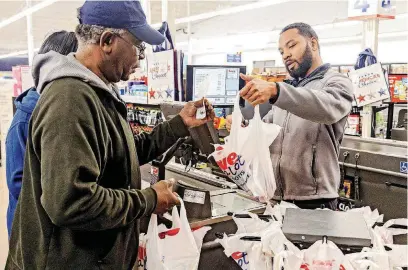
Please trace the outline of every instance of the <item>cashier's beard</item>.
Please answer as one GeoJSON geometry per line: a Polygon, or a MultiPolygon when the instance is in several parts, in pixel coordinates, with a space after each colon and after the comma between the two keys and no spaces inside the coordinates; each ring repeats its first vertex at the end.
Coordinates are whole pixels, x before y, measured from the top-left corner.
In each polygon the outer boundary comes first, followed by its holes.
{"type": "Polygon", "coordinates": [[[311,48],[310,48],[309,44],[307,44],[305,50],[301,59],[300,58],[300,62],[296,60],[295,60],[298,64],[298,68],[292,68],[292,70],[289,69],[288,65],[285,65],[288,72],[291,77],[295,79],[304,78],[309,70],[311,68],[313,59],[312,52],[311,48]]]}

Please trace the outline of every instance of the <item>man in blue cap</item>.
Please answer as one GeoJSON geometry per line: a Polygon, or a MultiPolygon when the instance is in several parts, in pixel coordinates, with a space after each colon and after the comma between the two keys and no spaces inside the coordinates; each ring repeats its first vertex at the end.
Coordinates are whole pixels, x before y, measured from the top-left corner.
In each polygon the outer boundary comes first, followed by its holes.
{"type": "Polygon", "coordinates": [[[140,218],[154,213],[163,214],[179,202],[172,190],[173,181],[162,180],[148,189],[141,190],[140,164],[145,164],[164,152],[181,137],[188,135],[188,128],[203,124],[213,118],[213,110],[207,102],[207,118],[202,120],[195,119],[198,104],[187,103],[179,115],[155,128],[152,133],[133,136],[126,119],[127,111],[114,83],[128,78],[143,57],[143,43],[160,44],[165,39],[147,24],[139,1],[86,1],[79,11],[80,23],[75,30],[80,45],[76,53],[65,56],[52,52],[37,56],[34,61],[33,70],[34,81],[41,97],[31,117],[21,192],[13,223],[6,269],[132,269],[137,256],[140,218]]]}

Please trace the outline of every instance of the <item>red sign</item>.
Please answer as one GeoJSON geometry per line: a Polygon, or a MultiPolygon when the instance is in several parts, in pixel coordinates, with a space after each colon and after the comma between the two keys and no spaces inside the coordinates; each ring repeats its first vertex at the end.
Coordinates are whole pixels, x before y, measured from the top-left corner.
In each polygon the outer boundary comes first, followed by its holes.
{"type": "Polygon", "coordinates": [[[407,102],[407,93],[408,83],[407,74],[402,74],[404,75],[390,75],[388,76],[389,82],[389,86],[391,98],[391,102],[407,102]]]}

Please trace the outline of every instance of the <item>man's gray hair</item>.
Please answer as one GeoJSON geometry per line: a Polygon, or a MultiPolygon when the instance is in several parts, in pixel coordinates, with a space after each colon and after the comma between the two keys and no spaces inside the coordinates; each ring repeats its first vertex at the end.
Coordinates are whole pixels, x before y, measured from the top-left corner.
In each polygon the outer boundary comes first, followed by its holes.
{"type": "Polygon", "coordinates": [[[106,27],[94,25],[80,24],[76,26],[75,32],[76,36],[80,44],[85,44],[83,45],[92,44],[98,44],[100,41],[101,36],[104,31],[109,31],[114,33],[120,35],[124,34],[127,31],[124,29],[108,28],[106,27]]]}

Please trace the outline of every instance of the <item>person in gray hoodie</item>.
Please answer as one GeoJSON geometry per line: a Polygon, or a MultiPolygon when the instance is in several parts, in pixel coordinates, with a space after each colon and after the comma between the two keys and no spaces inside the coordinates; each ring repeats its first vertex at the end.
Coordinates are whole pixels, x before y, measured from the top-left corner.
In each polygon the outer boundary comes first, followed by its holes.
{"type": "MultiPolygon", "coordinates": [[[[279,50],[289,75],[294,79],[280,83],[268,82],[240,74],[242,79],[248,82],[244,88],[240,91],[240,95],[253,106],[270,103],[272,107],[263,121],[280,125],[282,129],[279,135],[270,147],[271,158],[277,184],[276,199],[290,201],[302,208],[311,209],[323,207],[333,209],[337,207],[338,190],[340,183],[340,171],[338,162],[339,148],[343,138],[345,125],[352,106],[353,94],[352,82],[347,77],[332,70],[329,64],[324,64],[321,57],[318,36],[309,24],[302,23],[294,23],[284,28],[281,32],[279,40],[279,50]]],[[[231,118],[227,118],[228,127],[231,123],[231,118]]]]}

